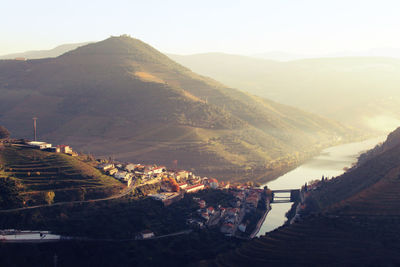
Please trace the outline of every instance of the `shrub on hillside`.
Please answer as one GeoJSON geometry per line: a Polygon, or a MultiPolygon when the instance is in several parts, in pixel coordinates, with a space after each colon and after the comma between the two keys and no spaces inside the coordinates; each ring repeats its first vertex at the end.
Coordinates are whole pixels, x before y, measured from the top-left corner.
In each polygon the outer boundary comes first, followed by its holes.
{"type": "Polygon", "coordinates": [[[2,209],[6,209],[13,208],[21,206],[23,202],[22,198],[19,194],[20,189],[21,185],[16,182],[15,180],[8,178],[1,178],[0,181],[0,208],[2,209]]]}
{"type": "Polygon", "coordinates": [[[9,137],[10,135],[10,133],[5,127],[0,125],[0,139],[4,139],[9,137]]]}

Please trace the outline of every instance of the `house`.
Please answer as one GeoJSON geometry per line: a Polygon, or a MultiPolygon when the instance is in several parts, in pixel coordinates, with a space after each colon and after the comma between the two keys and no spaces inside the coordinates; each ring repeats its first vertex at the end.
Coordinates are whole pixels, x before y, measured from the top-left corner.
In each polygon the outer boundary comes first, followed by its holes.
{"type": "Polygon", "coordinates": [[[137,164],[135,168],[135,172],[142,173],[144,173],[146,168],[144,165],[138,164],[137,164]]]}
{"type": "Polygon", "coordinates": [[[191,176],[192,176],[192,172],[191,172],[184,170],[179,170],[181,171],[177,171],[175,174],[175,176],[178,181],[183,179],[184,180],[188,179],[190,175],[191,176]]]}
{"type": "Polygon", "coordinates": [[[180,189],[184,189],[187,188],[188,184],[184,182],[182,183],[178,183],[178,184],[180,188],[180,189]]]}
{"type": "Polygon", "coordinates": [[[113,168],[114,168],[114,164],[110,163],[102,163],[104,164],[100,164],[95,168],[97,168],[104,171],[105,172],[113,168]]]}
{"type": "Polygon", "coordinates": [[[252,190],[249,194],[245,201],[248,206],[252,208],[257,208],[260,197],[260,193],[257,191],[252,190]]]}
{"type": "Polygon", "coordinates": [[[241,223],[238,227],[238,228],[241,232],[245,232],[247,227],[247,225],[243,223],[241,223]]]}
{"type": "Polygon", "coordinates": [[[198,203],[200,208],[202,209],[205,208],[206,204],[207,203],[203,200],[200,200],[198,203]]]}
{"type": "Polygon", "coordinates": [[[220,207],[220,210],[221,216],[225,214],[226,210],[226,208],[222,207],[220,207]]]}
{"type": "Polygon", "coordinates": [[[190,225],[194,226],[196,228],[202,229],[204,227],[204,223],[200,221],[192,219],[190,219],[186,222],[190,225]]]}
{"type": "Polygon", "coordinates": [[[60,148],[56,147],[49,147],[51,148],[43,149],[50,152],[59,153],[61,152],[60,148]]]}
{"type": "Polygon", "coordinates": [[[219,184],[220,188],[223,189],[229,189],[230,188],[230,184],[228,181],[226,184],[222,183],[219,184]]]}
{"type": "Polygon", "coordinates": [[[125,171],[119,171],[115,173],[114,176],[117,179],[127,181],[133,177],[133,174],[125,171]]]}
{"type": "Polygon", "coordinates": [[[257,208],[259,199],[256,197],[249,197],[246,199],[246,203],[249,207],[253,208],[257,208]]]}
{"type": "Polygon", "coordinates": [[[204,185],[202,184],[198,184],[190,186],[185,189],[187,193],[196,192],[200,190],[204,189],[204,185]]]}
{"type": "Polygon", "coordinates": [[[235,215],[229,215],[225,217],[225,221],[226,223],[230,223],[234,224],[237,220],[238,217],[237,214],[233,214],[235,215]]]}
{"type": "Polygon", "coordinates": [[[128,187],[130,187],[133,181],[133,178],[130,178],[130,179],[126,181],[128,187]]]}
{"type": "Polygon", "coordinates": [[[242,191],[238,191],[240,192],[235,192],[233,193],[235,197],[239,200],[243,200],[245,197],[245,193],[242,191]]]}
{"type": "Polygon", "coordinates": [[[154,167],[153,165],[145,165],[144,167],[144,171],[143,169],[144,174],[149,176],[153,175],[153,171],[154,167]]]}
{"type": "Polygon", "coordinates": [[[160,174],[166,170],[166,167],[165,166],[162,166],[155,168],[152,170],[152,174],[160,174]]]}
{"type": "Polygon", "coordinates": [[[118,170],[117,168],[111,168],[113,169],[109,169],[107,172],[108,174],[112,176],[119,171],[118,170]]]}
{"type": "Polygon", "coordinates": [[[238,213],[239,209],[237,208],[227,208],[226,211],[227,214],[230,215],[234,215],[238,213]]]}
{"type": "Polygon", "coordinates": [[[231,223],[226,223],[222,225],[220,231],[221,229],[221,232],[226,234],[228,235],[232,235],[234,232],[234,225],[231,223]]]}
{"type": "Polygon", "coordinates": [[[155,236],[153,232],[149,230],[145,230],[139,233],[139,239],[149,239],[154,237],[155,236]]]}
{"type": "Polygon", "coordinates": [[[132,172],[136,169],[137,165],[138,164],[134,164],[130,163],[126,165],[125,168],[126,171],[132,172]]]}
{"type": "Polygon", "coordinates": [[[209,214],[213,214],[214,212],[214,208],[211,206],[207,208],[208,215],[209,214]]]}
{"type": "Polygon", "coordinates": [[[156,194],[152,194],[148,196],[154,199],[155,200],[160,201],[165,205],[163,206],[167,206],[173,203],[182,199],[183,198],[183,194],[177,193],[160,193],[156,194]]]}
{"type": "Polygon", "coordinates": [[[41,149],[39,150],[48,149],[52,147],[52,145],[50,144],[45,142],[35,141],[29,141],[31,142],[27,142],[27,146],[28,145],[34,148],[41,149]]]}
{"type": "Polygon", "coordinates": [[[61,153],[70,154],[74,153],[73,152],[72,148],[70,146],[66,145],[58,145],[57,147],[59,148],[61,153]]]}
{"type": "Polygon", "coordinates": [[[217,180],[212,178],[213,179],[209,179],[209,181],[208,181],[211,188],[213,189],[217,189],[218,187],[218,182],[217,180]]]}

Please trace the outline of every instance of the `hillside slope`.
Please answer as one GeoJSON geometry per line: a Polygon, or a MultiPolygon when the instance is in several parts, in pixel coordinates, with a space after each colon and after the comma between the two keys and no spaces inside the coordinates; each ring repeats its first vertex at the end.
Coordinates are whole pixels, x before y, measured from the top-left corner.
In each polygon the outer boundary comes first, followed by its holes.
{"type": "MultiPolygon", "coordinates": [[[[46,203],[46,195],[49,191],[54,193],[54,202],[58,202],[91,199],[105,197],[119,192],[125,186],[113,178],[102,174],[92,166],[76,158],[58,153],[45,152],[39,150],[14,146],[6,146],[0,145],[0,179],[9,179],[14,182],[17,191],[14,197],[20,198],[22,202],[6,206],[6,208],[17,207],[24,204],[29,206],[46,203]]],[[[5,197],[5,194],[0,197],[5,197]]]]}
{"type": "Polygon", "coordinates": [[[0,61],[0,121],[17,137],[30,137],[32,116],[38,116],[38,133],[41,138],[57,143],[66,143],[101,156],[112,156],[117,159],[149,163],[159,163],[171,166],[172,162],[178,163],[178,168],[194,169],[198,174],[217,175],[222,178],[243,178],[258,171],[261,179],[293,166],[299,161],[322,148],[354,137],[354,131],[330,120],[226,87],[210,79],[197,75],[141,41],[127,36],[120,36],[84,46],[56,58],[24,61],[0,61]]]}
{"type": "Polygon", "coordinates": [[[243,56],[218,53],[210,53],[184,56],[176,55],[168,55],[173,59],[196,72],[213,78],[226,84],[269,99],[290,105],[334,119],[349,125],[387,134],[400,124],[400,97],[398,86],[400,79],[400,60],[380,57],[356,57],[308,59],[285,62],[280,62],[243,56]]]}
{"type": "Polygon", "coordinates": [[[281,227],[276,230],[250,242],[233,252],[219,256],[214,263],[202,263],[201,266],[241,266],[250,264],[259,265],[288,266],[397,266],[400,262],[400,194],[400,145],[392,145],[395,137],[398,143],[400,129],[397,129],[382,146],[389,148],[361,163],[341,176],[327,181],[309,196],[319,209],[316,213],[310,215],[301,222],[281,227]]]}

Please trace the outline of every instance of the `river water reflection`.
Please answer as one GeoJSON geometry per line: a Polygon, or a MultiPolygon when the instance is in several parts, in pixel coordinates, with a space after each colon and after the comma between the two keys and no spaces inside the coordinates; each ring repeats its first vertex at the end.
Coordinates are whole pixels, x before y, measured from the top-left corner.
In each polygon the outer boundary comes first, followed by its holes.
{"type": "MultiPolygon", "coordinates": [[[[331,178],[343,174],[345,167],[351,167],[352,164],[356,162],[358,156],[363,152],[372,148],[379,143],[385,140],[386,136],[370,139],[365,141],[346,144],[328,148],[321,152],[322,153],[297,168],[274,180],[263,185],[263,186],[267,185],[271,190],[286,189],[294,189],[299,188],[307,182],[312,180],[319,179],[323,176],[331,178]]],[[[282,225],[286,220],[285,214],[291,207],[292,203],[283,203],[281,204],[271,204],[272,208],[260,229],[258,236],[273,230],[282,225]]]]}

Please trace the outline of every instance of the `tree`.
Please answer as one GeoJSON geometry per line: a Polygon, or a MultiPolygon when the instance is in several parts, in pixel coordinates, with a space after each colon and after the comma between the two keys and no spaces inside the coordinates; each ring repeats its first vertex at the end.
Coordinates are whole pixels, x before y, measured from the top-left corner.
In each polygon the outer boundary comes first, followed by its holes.
{"type": "Polygon", "coordinates": [[[4,139],[9,137],[10,135],[10,133],[5,127],[0,125],[0,139],[4,139]]]}
{"type": "Polygon", "coordinates": [[[171,186],[172,191],[175,192],[179,192],[180,190],[180,188],[178,184],[174,178],[169,178],[169,182],[171,186]]]}
{"type": "Polygon", "coordinates": [[[44,197],[46,202],[50,205],[51,204],[54,202],[55,193],[53,191],[49,191],[47,192],[46,192],[44,197]]]}
{"type": "Polygon", "coordinates": [[[4,209],[10,208],[17,207],[21,206],[23,202],[22,198],[19,194],[22,186],[17,182],[13,179],[7,178],[0,178],[0,207],[4,209]]]}

